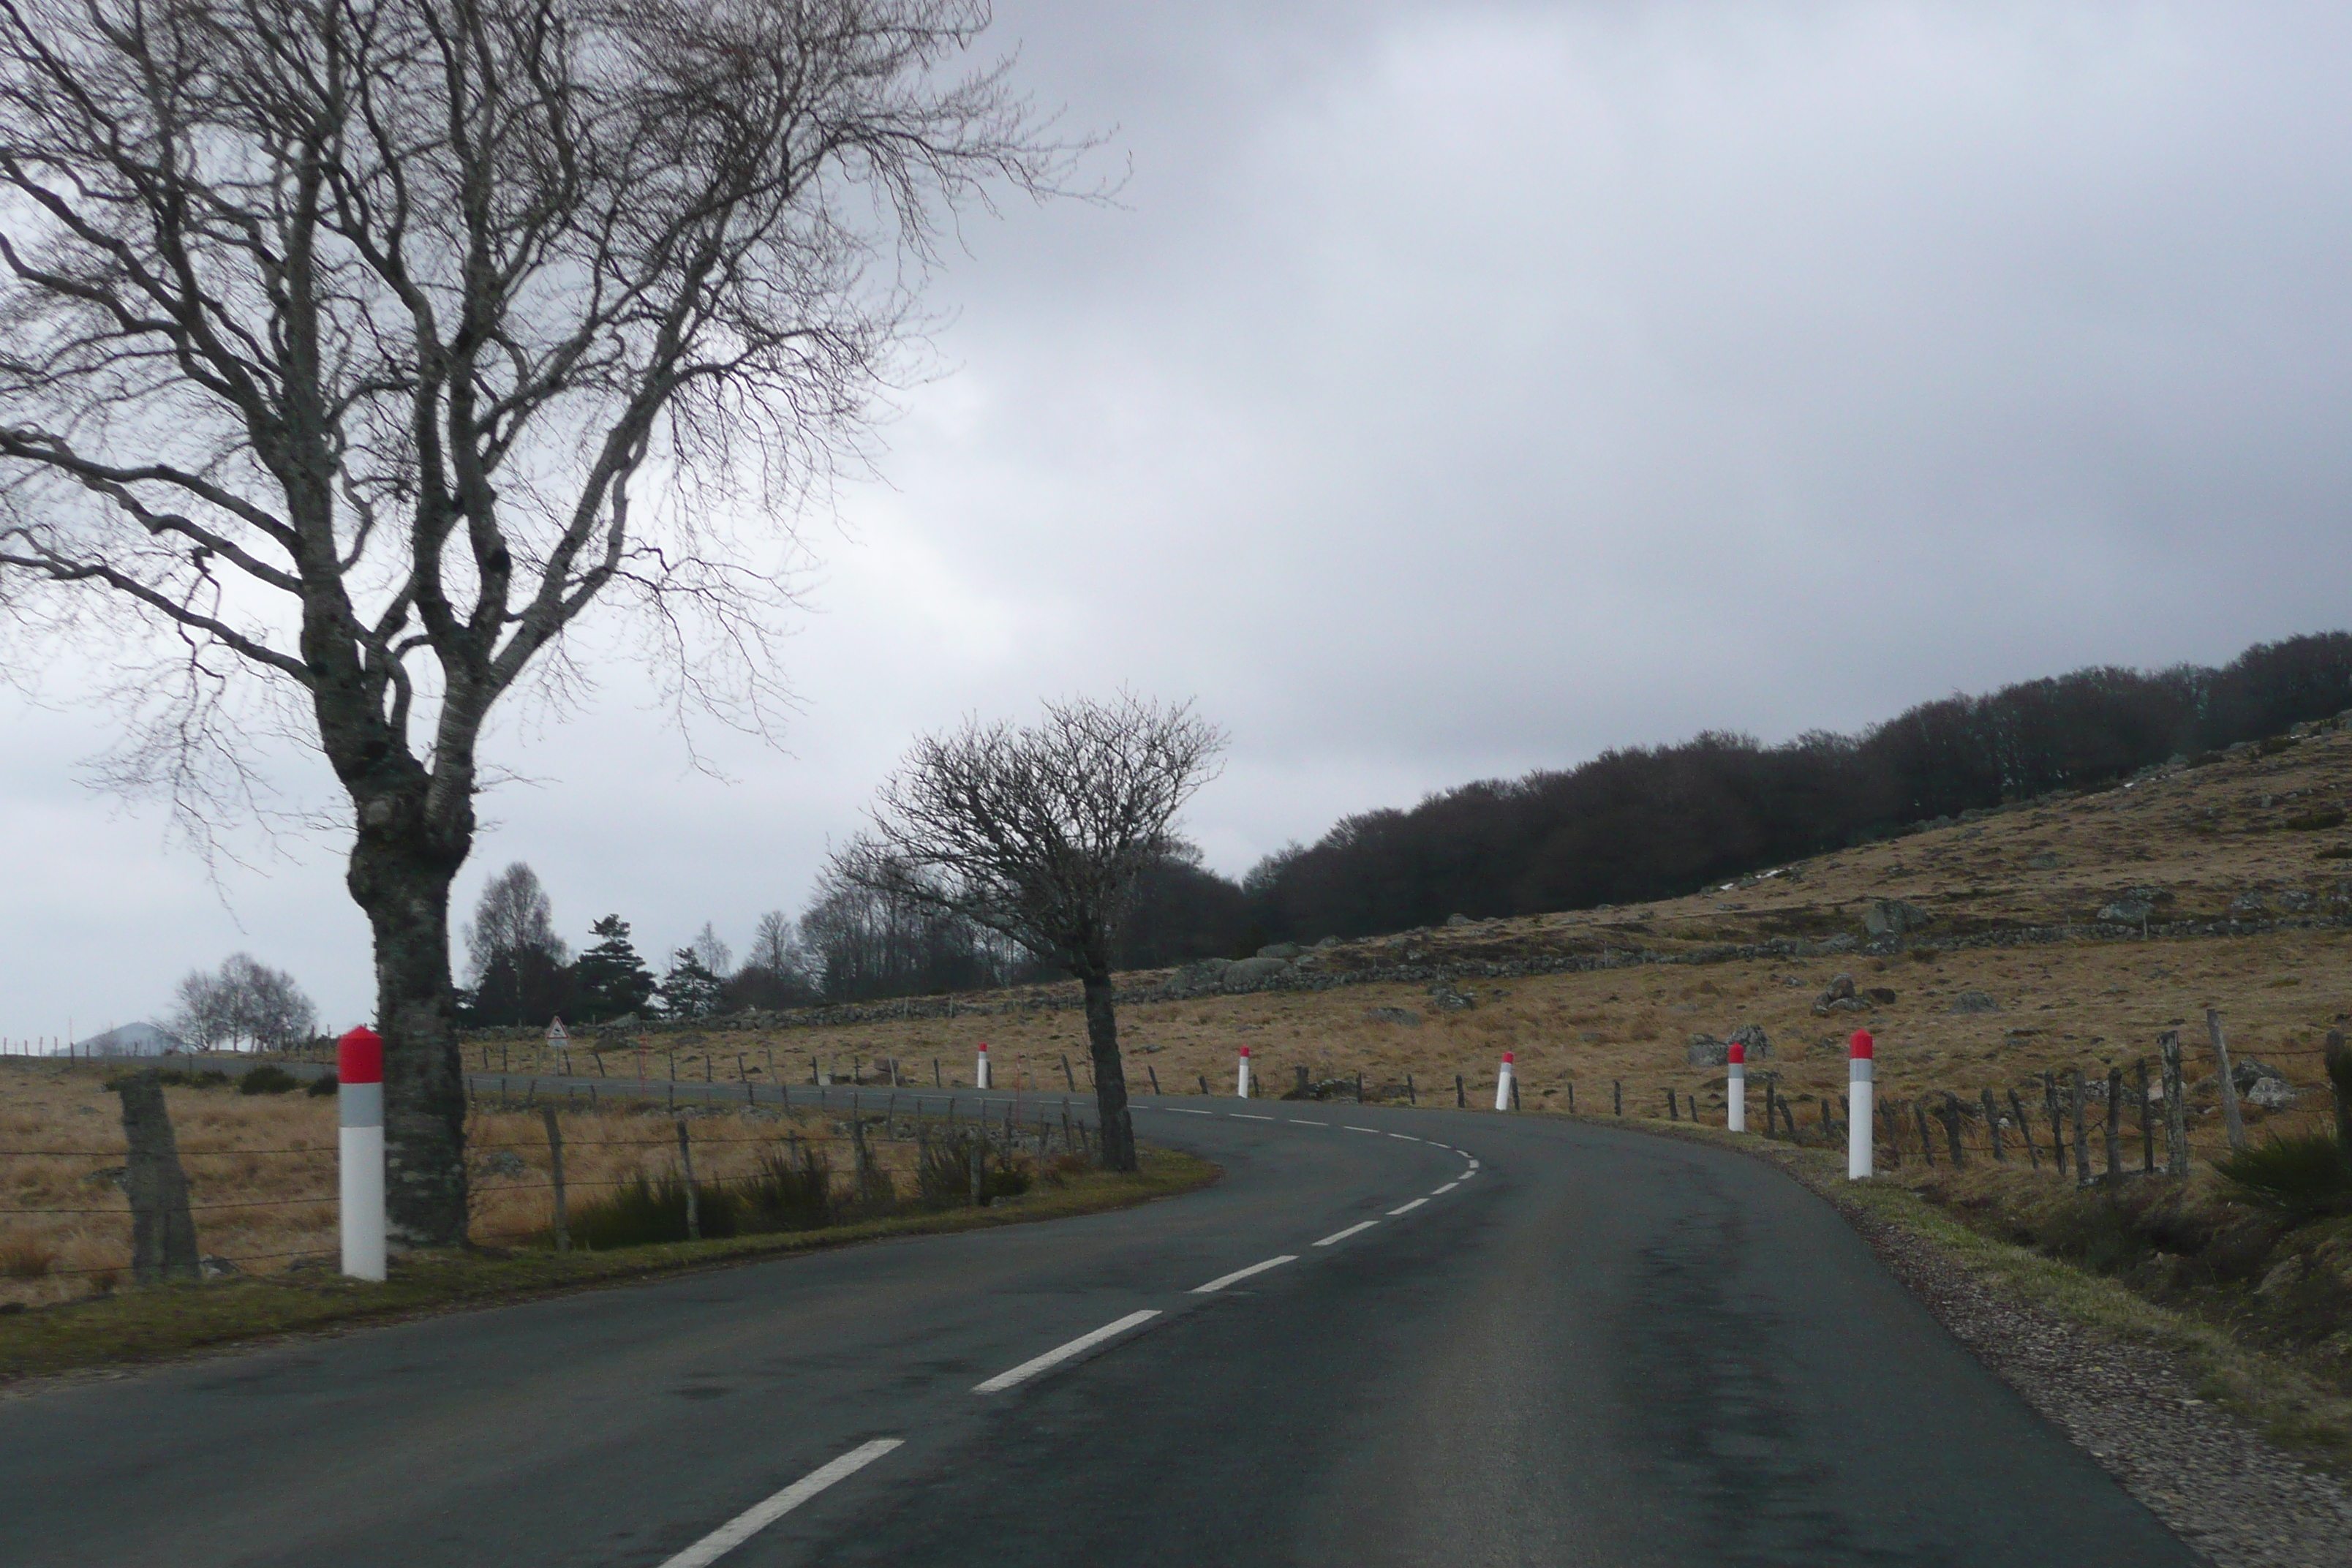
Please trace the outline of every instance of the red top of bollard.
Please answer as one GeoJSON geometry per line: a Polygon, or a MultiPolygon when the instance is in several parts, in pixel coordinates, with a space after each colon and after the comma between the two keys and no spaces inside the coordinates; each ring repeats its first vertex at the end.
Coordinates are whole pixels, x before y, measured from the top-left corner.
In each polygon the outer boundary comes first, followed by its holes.
{"type": "Polygon", "coordinates": [[[1239,1049],[1240,1057],[1245,1058],[1251,1055],[1250,1047],[1245,1045],[1242,1045],[1239,1049]]]}
{"type": "Polygon", "coordinates": [[[979,1052],[984,1054],[989,1049],[985,1041],[981,1041],[978,1046],[979,1052]]]}
{"type": "Polygon", "coordinates": [[[363,1025],[345,1034],[338,1042],[338,1079],[343,1084],[381,1084],[383,1080],[383,1039],[375,1032],[363,1025]]]}
{"type": "Polygon", "coordinates": [[[1745,1065],[1745,1047],[1743,1042],[1733,1041],[1727,1046],[1727,1063],[1734,1065],[1745,1065]]]}
{"type": "Polygon", "coordinates": [[[1506,1052],[1502,1058],[1504,1065],[1512,1065],[1515,1060],[1515,1053],[1506,1052]]]}
{"type": "Polygon", "coordinates": [[[1872,1059],[1874,1055],[1874,1039],[1866,1029],[1857,1029],[1850,1038],[1850,1059],[1872,1059]]]}

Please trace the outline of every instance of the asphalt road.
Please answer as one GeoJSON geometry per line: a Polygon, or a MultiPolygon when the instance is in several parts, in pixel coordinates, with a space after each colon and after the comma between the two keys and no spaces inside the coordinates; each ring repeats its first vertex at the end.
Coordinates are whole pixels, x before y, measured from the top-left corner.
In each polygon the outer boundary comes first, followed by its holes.
{"type": "Polygon", "coordinates": [[[2157,1568],[2201,1561],[1956,1345],[1825,1205],[1765,1165],[1700,1145],[1534,1117],[1174,1098],[1138,1102],[1143,1135],[1216,1159],[1228,1173],[1213,1189],[1114,1215],[876,1245],[270,1347],[0,1401],[0,1563],[10,1564],[589,1565],[1052,1564],[2051,1564],[2157,1568]],[[1102,1340],[1005,1386],[1008,1373],[1116,1324],[1102,1340]],[[1291,1259],[1204,1294],[1198,1287],[1278,1257],[1291,1259]]]}

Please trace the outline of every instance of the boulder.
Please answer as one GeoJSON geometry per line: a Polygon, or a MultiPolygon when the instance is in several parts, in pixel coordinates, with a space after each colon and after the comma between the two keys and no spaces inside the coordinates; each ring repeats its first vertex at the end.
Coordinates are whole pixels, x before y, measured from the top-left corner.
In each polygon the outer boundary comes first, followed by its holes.
{"type": "Polygon", "coordinates": [[[1255,957],[1288,960],[1297,958],[1303,951],[1299,944],[1293,942],[1278,942],[1263,946],[1257,950],[1255,957]]]}
{"type": "Polygon", "coordinates": [[[2266,911],[2269,906],[2267,898],[2259,890],[2248,890],[2233,899],[2229,906],[2229,912],[2234,915],[2258,915],[2266,911]]]}
{"type": "Polygon", "coordinates": [[[1474,994],[1457,989],[1450,981],[1441,981],[1429,987],[1429,993],[1439,1010],[1453,1012],[1469,1010],[1476,1005],[1474,994]]]}
{"type": "Polygon", "coordinates": [[[1875,902],[1864,917],[1864,929],[1874,938],[1898,937],[1907,932],[1918,930],[1932,922],[1934,916],[1899,899],[1875,902]]]}
{"type": "Polygon", "coordinates": [[[1218,983],[1226,989],[1244,987],[1281,973],[1291,967],[1288,959],[1272,956],[1257,956],[1231,963],[1222,971],[1218,983]]]}
{"type": "Polygon", "coordinates": [[[2143,924],[2153,914],[2153,904],[2147,899],[2126,895],[2104,906],[2098,910],[2096,919],[2104,922],[2132,924],[2143,924]]]}
{"type": "Polygon", "coordinates": [[[1892,1005],[1898,998],[1898,994],[1893,989],[1882,986],[1866,988],[1861,994],[1870,1002],[1881,1005],[1892,1005]]]}
{"type": "Polygon", "coordinates": [[[1727,1043],[1738,1043],[1746,1047],[1746,1058],[1750,1062],[1772,1057],[1772,1047],[1766,1031],[1759,1025],[1750,1022],[1731,1032],[1727,1043]]]}
{"type": "Polygon", "coordinates": [[[2242,1096],[2246,1103],[2261,1107],[2268,1110],[2283,1110],[2294,1104],[2299,1097],[2298,1092],[2282,1079],[2266,1077],[2259,1081],[2242,1096]]]}
{"type": "Polygon", "coordinates": [[[1952,1003],[1949,1010],[1954,1013],[1973,1015],[1996,1013],[2001,1010],[1998,1000],[1989,993],[1972,990],[1961,993],[1952,1003]]]}
{"type": "Polygon", "coordinates": [[[1467,927],[1475,923],[1468,916],[1459,913],[1454,913],[1447,917],[1444,923],[1449,928],[1467,927]]]}
{"type": "Polygon", "coordinates": [[[1365,1016],[1370,1021],[1410,1027],[1419,1027],[1423,1021],[1420,1012],[1408,1008],[1391,1006],[1377,1006],[1366,1009],[1365,1016]]]}
{"type": "Polygon", "coordinates": [[[1720,1068],[1726,1066],[1728,1060],[1727,1043],[1704,1032],[1690,1036],[1686,1047],[1686,1061],[1688,1066],[1696,1068],[1720,1068]]]}
{"type": "Polygon", "coordinates": [[[1224,972],[1232,966],[1234,961],[1221,957],[1200,960],[1181,966],[1173,973],[1172,982],[1179,987],[1190,990],[1213,989],[1221,984],[1224,972]]]}
{"type": "Polygon", "coordinates": [[[1813,1004],[1812,1010],[1817,1016],[1827,1016],[1832,1013],[1866,1011],[1869,1005],[1867,1002],[1857,997],[1853,979],[1849,973],[1838,973],[1813,1004]]]}
{"type": "Polygon", "coordinates": [[[1328,950],[1336,948],[1341,945],[1342,939],[1335,935],[1328,935],[1313,944],[1317,950],[1328,950]]]}

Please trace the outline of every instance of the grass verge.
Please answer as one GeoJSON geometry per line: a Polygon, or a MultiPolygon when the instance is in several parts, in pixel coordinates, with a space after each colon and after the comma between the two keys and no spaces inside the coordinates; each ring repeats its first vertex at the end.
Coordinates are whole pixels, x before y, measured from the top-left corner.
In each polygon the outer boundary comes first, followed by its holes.
{"type": "Polygon", "coordinates": [[[394,1259],[390,1279],[374,1285],[325,1274],[237,1279],[123,1292],[0,1316],[0,1382],[77,1369],[150,1361],[240,1341],[447,1310],[501,1304],[546,1295],[887,1238],[971,1230],[1115,1210],[1204,1187],[1222,1173],[1213,1163],[1173,1151],[1146,1148],[1140,1171],[1131,1175],[1088,1173],[982,1206],[907,1214],[821,1229],[640,1247],[609,1252],[519,1250],[407,1254],[394,1259]]]}
{"type": "Polygon", "coordinates": [[[1852,1219],[1872,1220],[1929,1246],[1979,1280],[2024,1304],[2110,1341],[2152,1348],[2176,1359],[2202,1396],[2253,1426],[2273,1444],[2338,1477],[2352,1478],[2352,1401],[2288,1358],[2246,1343],[2217,1322],[2147,1300],[2121,1282],[2024,1246],[1982,1233],[1905,1183],[1906,1170],[1861,1184],[1846,1180],[1843,1152],[1732,1135],[1716,1128],[1582,1116],[1580,1121],[1710,1143],[1774,1164],[1852,1219]]]}

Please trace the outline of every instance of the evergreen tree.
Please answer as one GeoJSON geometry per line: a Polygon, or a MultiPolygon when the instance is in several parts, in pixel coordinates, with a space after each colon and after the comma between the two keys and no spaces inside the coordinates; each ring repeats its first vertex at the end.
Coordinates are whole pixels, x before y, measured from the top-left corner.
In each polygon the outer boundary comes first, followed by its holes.
{"type": "Polygon", "coordinates": [[[658,989],[666,1011],[671,1017],[691,1019],[708,1017],[719,1010],[723,985],[722,980],[704,962],[694,947],[677,949],[673,954],[671,965],[658,989]]]}
{"type": "Polygon", "coordinates": [[[656,988],[656,982],[629,941],[630,925],[615,914],[595,921],[590,930],[600,941],[582,953],[574,968],[574,986],[580,1019],[590,1021],[645,1011],[656,988]]]}

